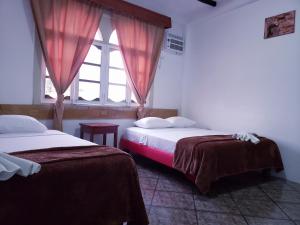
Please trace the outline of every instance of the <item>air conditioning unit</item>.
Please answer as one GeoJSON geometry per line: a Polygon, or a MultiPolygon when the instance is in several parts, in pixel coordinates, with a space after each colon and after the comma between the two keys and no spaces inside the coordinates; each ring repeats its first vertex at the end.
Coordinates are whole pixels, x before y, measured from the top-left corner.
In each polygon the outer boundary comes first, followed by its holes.
{"type": "Polygon", "coordinates": [[[180,55],[183,54],[184,50],[184,38],[178,35],[177,35],[167,32],[165,38],[165,50],[171,53],[180,55]]]}

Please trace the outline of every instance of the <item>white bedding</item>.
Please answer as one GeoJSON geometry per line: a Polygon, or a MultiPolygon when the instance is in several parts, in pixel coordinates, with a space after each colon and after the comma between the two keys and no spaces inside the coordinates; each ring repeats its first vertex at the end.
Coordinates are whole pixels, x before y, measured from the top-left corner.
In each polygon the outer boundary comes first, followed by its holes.
{"type": "Polygon", "coordinates": [[[147,146],[157,148],[172,153],[175,151],[176,144],[180,139],[188,137],[196,136],[219,135],[228,135],[229,133],[204,129],[194,128],[174,128],[152,129],[147,129],[136,127],[127,128],[123,136],[123,138],[133,142],[139,143],[147,146]]]}
{"type": "Polygon", "coordinates": [[[73,136],[59,131],[53,130],[48,130],[43,133],[28,133],[0,134],[0,152],[10,153],[13,152],[24,151],[29,150],[44,149],[58,147],[86,146],[95,145],[97,144],[78,138],[73,136]]]}

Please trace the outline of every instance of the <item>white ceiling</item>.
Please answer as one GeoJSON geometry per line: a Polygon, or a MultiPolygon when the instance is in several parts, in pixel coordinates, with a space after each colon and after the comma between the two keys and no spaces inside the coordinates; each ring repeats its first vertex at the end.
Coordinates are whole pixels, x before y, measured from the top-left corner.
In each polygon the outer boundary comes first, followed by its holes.
{"type": "Polygon", "coordinates": [[[213,14],[217,11],[220,11],[220,8],[234,8],[238,5],[248,4],[258,0],[216,0],[217,4],[217,7],[213,7],[206,4],[202,3],[197,0],[124,0],[134,4],[151,10],[170,17],[177,22],[185,24],[190,22],[197,17],[202,15],[213,14]]]}

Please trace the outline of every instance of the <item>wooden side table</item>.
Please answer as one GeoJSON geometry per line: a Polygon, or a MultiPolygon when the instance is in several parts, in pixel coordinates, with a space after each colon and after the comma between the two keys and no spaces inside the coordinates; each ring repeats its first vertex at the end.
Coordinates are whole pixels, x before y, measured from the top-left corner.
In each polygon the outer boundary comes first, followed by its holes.
{"type": "Polygon", "coordinates": [[[113,133],[114,135],[114,147],[117,147],[118,133],[118,129],[119,125],[108,123],[80,123],[80,138],[84,139],[84,133],[90,133],[90,141],[93,142],[94,140],[94,135],[97,134],[102,134],[103,136],[103,145],[106,145],[106,135],[109,133],[113,133]]]}

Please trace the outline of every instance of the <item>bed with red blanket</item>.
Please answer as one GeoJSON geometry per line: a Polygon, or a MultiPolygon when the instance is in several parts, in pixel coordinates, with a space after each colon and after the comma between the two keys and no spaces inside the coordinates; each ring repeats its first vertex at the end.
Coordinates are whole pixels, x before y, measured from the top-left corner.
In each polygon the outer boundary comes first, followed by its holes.
{"type": "Polygon", "coordinates": [[[269,169],[273,169],[278,172],[283,170],[283,166],[280,153],[277,144],[273,141],[264,137],[259,137],[260,141],[257,145],[250,142],[237,140],[227,133],[195,128],[174,128],[152,129],[146,129],[135,127],[127,129],[121,140],[121,146],[122,148],[151,159],[181,172],[194,181],[199,190],[203,193],[207,193],[210,189],[212,183],[222,177],[239,174],[251,171],[257,171],[269,169]]]}
{"type": "Polygon", "coordinates": [[[87,142],[80,146],[74,147],[68,145],[81,142],[71,135],[67,135],[60,132],[54,134],[33,136],[20,134],[13,137],[8,136],[0,137],[1,147],[12,155],[41,164],[41,172],[28,177],[14,176],[10,180],[0,182],[0,224],[11,225],[103,225],[119,225],[126,221],[128,225],[148,225],[148,220],[140,189],[135,163],[130,155],[118,149],[110,147],[91,145],[87,142]],[[21,151],[10,151],[11,147],[8,141],[13,140],[17,143],[23,143],[25,150],[27,145],[49,145],[58,145],[61,137],[63,147],[55,147],[21,151]],[[35,144],[28,140],[40,140],[35,144]],[[40,143],[41,139],[45,143],[40,143]],[[65,142],[69,139],[68,144],[65,142]]]}

